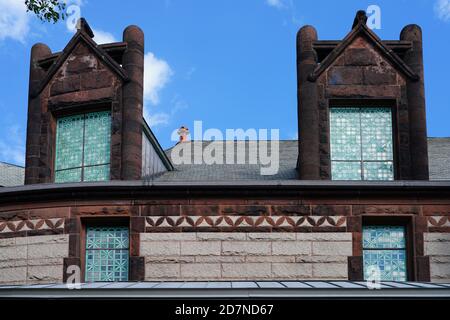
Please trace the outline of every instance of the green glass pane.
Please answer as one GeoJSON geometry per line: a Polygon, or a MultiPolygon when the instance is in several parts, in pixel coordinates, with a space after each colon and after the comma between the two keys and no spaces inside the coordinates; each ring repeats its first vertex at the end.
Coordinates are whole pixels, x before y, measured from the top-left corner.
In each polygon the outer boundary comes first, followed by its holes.
{"type": "Polygon", "coordinates": [[[342,162],[332,161],[332,169],[331,167],[332,180],[361,180],[361,163],[359,162],[342,162]]]}
{"type": "Polygon", "coordinates": [[[364,264],[363,266],[365,279],[374,279],[374,272],[380,276],[381,281],[407,281],[406,268],[406,254],[405,250],[364,250],[363,255],[364,264]]]}
{"type": "Polygon", "coordinates": [[[88,250],[86,257],[86,282],[105,281],[128,281],[129,259],[129,250],[121,250],[88,250]]]}
{"type": "Polygon", "coordinates": [[[390,108],[361,108],[361,128],[363,160],[393,160],[392,129],[392,117],[390,108]]]}
{"type": "Polygon", "coordinates": [[[108,165],[101,165],[103,166],[85,167],[84,170],[84,177],[83,181],[89,182],[90,181],[108,181],[110,177],[110,166],[108,165]]]}
{"type": "Polygon", "coordinates": [[[392,161],[388,161],[384,162],[364,162],[363,166],[364,168],[364,180],[394,180],[393,163],[392,161]]]}
{"type": "Polygon", "coordinates": [[[369,248],[380,249],[393,249],[395,248],[404,249],[406,245],[405,240],[405,228],[402,226],[363,226],[363,248],[365,249],[369,248]]]}
{"type": "Polygon", "coordinates": [[[84,166],[103,164],[108,164],[110,161],[110,151],[111,129],[111,114],[108,110],[107,112],[99,112],[86,114],[85,125],[84,166]]]}
{"type": "Polygon", "coordinates": [[[66,170],[58,171],[55,172],[55,183],[61,183],[76,182],[80,182],[81,180],[81,168],[76,168],[78,169],[70,169],[66,170]]]}
{"type": "Polygon", "coordinates": [[[330,137],[331,159],[334,160],[361,160],[361,144],[360,113],[360,108],[330,108],[330,137]]]}
{"type": "Polygon", "coordinates": [[[76,116],[65,117],[57,120],[56,147],[55,169],[57,170],[69,168],[80,167],[82,164],[83,138],[83,131],[84,115],[78,115],[76,116]]]}
{"type": "Polygon", "coordinates": [[[86,234],[86,264],[85,277],[87,282],[98,281],[128,281],[129,259],[129,232],[127,227],[88,227],[86,234]]]}

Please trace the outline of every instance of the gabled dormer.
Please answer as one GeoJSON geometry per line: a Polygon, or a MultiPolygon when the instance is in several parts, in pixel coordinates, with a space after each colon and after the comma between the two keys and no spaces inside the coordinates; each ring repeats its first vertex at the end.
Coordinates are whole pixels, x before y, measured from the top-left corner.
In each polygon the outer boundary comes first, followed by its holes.
{"type": "Polygon", "coordinates": [[[366,26],[367,18],[364,11],[359,11],[349,34],[341,41],[319,41],[316,30],[309,25],[300,29],[297,39],[299,144],[298,170],[300,179],[363,180],[428,180],[427,136],[426,132],[421,29],[415,25],[406,26],[401,33],[400,40],[384,41],[366,26]]]}
{"type": "Polygon", "coordinates": [[[25,179],[25,183],[98,181],[111,180],[139,180],[142,174],[143,114],[143,94],[144,34],[137,26],[130,26],[124,30],[122,42],[101,45],[97,45],[92,30],[84,19],[79,19],[77,31],[62,52],[54,53],[44,44],[37,44],[33,46],[31,54],[25,179]]]}

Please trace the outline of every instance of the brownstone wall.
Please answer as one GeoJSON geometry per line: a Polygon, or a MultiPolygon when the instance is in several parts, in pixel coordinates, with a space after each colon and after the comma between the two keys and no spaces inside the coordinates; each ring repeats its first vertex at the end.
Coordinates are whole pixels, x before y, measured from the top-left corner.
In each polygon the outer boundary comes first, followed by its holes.
{"type": "MultiPolygon", "coordinates": [[[[68,255],[64,260],[64,265],[83,265],[83,250],[84,228],[86,224],[95,223],[105,224],[118,223],[130,225],[131,242],[130,255],[131,267],[130,280],[142,280],[146,278],[145,270],[150,262],[148,254],[140,252],[142,234],[149,233],[167,234],[190,233],[224,234],[229,233],[266,233],[281,234],[286,238],[288,233],[297,234],[309,233],[312,237],[320,233],[333,234],[352,234],[352,253],[348,258],[348,278],[355,280],[362,279],[362,262],[361,233],[363,223],[384,223],[389,224],[402,223],[408,227],[411,280],[429,281],[430,277],[430,262],[424,248],[424,234],[450,234],[450,197],[415,192],[375,196],[376,191],[371,195],[364,196],[357,192],[325,197],[313,192],[295,197],[273,197],[249,196],[244,198],[184,196],[167,197],[180,192],[164,190],[164,197],[156,191],[153,196],[133,191],[134,196],[108,194],[103,192],[102,196],[94,194],[87,189],[82,189],[58,200],[45,201],[45,197],[37,201],[2,201],[0,208],[0,237],[5,239],[60,234],[68,235],[68,255]],[[98,200],[85,198],[88,193],[98,200]]],[[[436,268],[448,268],[448,264],[442,264],[448,255],[445,251],[440,254],[434,249],[433,253],[434,273],[438,272],[436,268]]],[[[299,257],[298,263],[318,259],[311,250],[310,257],[299,257]]],[[[296,254],[283,257],[295,260],[296,254]]],[[[265,258],[269,262],[271,254],[265,254],[265,258]]],[[[440,278],[433,277],[443,282],[442,270],[440,278]]],[[[246,238],[248,245],[256,245],[246,238]]]]}
{"type": "Polygon", "coordinates": [[[361,23],[356,25],[346,38],[333,47],[325,41],[319,41],[316,30],[309,25],[300,29],[297,36],[298,106],[299,128],[299,159],[298,166],[300,179],[315,180],[331,180],[329,121],[329,108],[337,105],[352,106],[385,106],[393,108],[393,116],[395,175],[395,180],[428,180],[428,157],[427,153],[425,107],[423,79],[422,34],[419,26],[411,25],[404,28],[401,35],[402,45],[410,46],[401,59],[367,27],[361,23]],[[318,49],[323,56],[323,46],[331,48],[323,60],[319,60],[318,49]]]}
{"type": "Polygon", "coordinates": [[[406,92],[406,81],[404,76],[400,73],[363,37],[357,37],[352,43],[317,80],[318,91],[320,159],[320,175],[322,179],[331,179],[329,123],[329,108],[333,106],[345,105],[364,106],[370,105],[377,106],[387,106],[392,108],[394,117],[393,127],[395,140],[394,144],[396,160],[396,179],[405,180],[411,179],[411,166],[408,111],[408,102],[406,92]]]}
{"type": "Polygon", "coordinates": [[[26,155],[25,184],[54,182],[55,141],[56,137],[56,119],[61,116],[103,110],[111,110],[111,154],[110,174],[111,180],[132,180],[141,178],[142,145],[142,123],[143,113],[142,109],[143,89],[143,33],[138,27],[130,26],[124,33],[123,53],[124,67],[120,66],[105,50],[95,44],[86,30],[80,29],[74,36],[63,51],[52,56],[50,50],[43,44],[35,45],[32,50],[30,69],[30,84],[26,155]]]}

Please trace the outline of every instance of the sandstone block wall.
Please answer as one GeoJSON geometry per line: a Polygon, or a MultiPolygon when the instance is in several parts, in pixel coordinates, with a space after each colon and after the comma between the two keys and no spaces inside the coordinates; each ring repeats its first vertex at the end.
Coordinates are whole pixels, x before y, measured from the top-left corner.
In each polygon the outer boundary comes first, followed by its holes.
{"type": "Polygon", "coordinates": [[[68,235],[47,235],[45,236],[23,237],[0,239],[0,285],[5,284],[25,284],[62,282],[63,270],[63,258],[68,256],[68,235]]]}
{"type": "Polygon", "coordinates": [[[338,279],[345,280],[348,276],[347,257],[352,255],[352,233],[243,233],[209,233],[205,232],[193,233],[140,233],[140,254],[145,257],[145,280],[246,280],[277,279],[281,280],[292,279],[338,279]]]}
{"type": "Polygon", "coordinates": [[[450,233],[424,233],[424,239],[425,243],[424,245],[425,255],[430,255],[430,274],[432,282],[443,282],[450,283],[450,233]]]}

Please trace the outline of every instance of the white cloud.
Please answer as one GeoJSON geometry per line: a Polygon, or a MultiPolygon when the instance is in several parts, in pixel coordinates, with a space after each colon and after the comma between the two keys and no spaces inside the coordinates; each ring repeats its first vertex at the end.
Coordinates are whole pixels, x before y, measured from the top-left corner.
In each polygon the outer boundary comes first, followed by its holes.
{"type": "Polygon", "coordinates": [[[3,39],[9,38],[20,41],[20,42],[24,42],[27,35],[29,31],[29,21],[30,15],[26,11],[26,7],[23,0],[0,0],[0,40],[5,40],[3,39]]]}
{"type": "Polygon", "coordinates": [[[94,34],[94,36],[93,40],[98,44],[110,43],[117,42],[116,38],[111,33],[96,29],[93,28],[92,30],[94,34]]]}
{"type": "Polygon", "coordinates": [[[147,52],[144,57],[144,99],[150,101],[153,105],[157,105],[159,102],[159,93],[164,87],[168,82],[173,74],[173,72],[169,65],[166,61],[162,59],[158,59],[152,52],[147,52]]]}
{"type": "Polygon", "coordinates": [[[278,9],[281,9],[286,7],[286,5],[283,0],[266,0],[266,4],[272,7],[274,7],[278,9]]]}
{"type": "Polygon", "coordinates": [[[169,123],[170,115],[166,113],[163,112],[151,114],[148,113],[147,107],[144,111],[144,116],[148,124],[151,128],[161,125],[166,125],[169,123]]]}
{"type": "Polygon", "coordinates": [[[152,52],[147,52],[144,57],[144,117],[151,127],[168,124],[170,116],[166,113],[162,112],[149,112],[149,104],[154,105],[160,104],[159,94],[169,81],[173,73],[173,72],[169,65],[165,60],[157,58],[152,52]]]}
{"type": "Polygon", "coordinates": [[[438,0],[435,2],[434,11],[438,18],[446,22],[450,21],[450,0],[438,0]]]}

